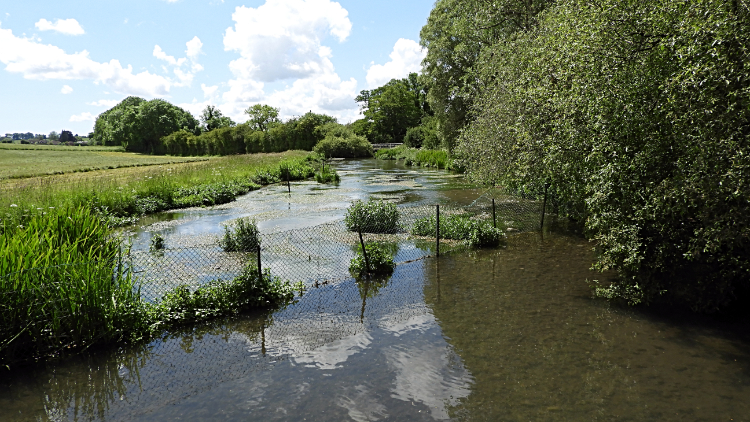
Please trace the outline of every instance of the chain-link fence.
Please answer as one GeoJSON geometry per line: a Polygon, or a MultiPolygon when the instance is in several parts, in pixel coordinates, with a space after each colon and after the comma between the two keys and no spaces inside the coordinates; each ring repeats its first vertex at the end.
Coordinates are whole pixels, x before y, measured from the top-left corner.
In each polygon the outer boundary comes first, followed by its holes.
{"type": "MultiPolygon", "coordinates": [[[[374,268],[377,259],[390,258],[398,275],[400,266],[438,255],[454,253],[479,246],[495,246],[502,243],[505,236],[519,232],[539,229],[543,219],[542,201],[524,199],[492,189],[467,206],[400,206],[383,202],[357,203],[348,210],[344,219],[321,225],[287,231],[259,233],[256,226],[228,225],[224,236],[197,236],[177,241],[153,238],[150,250],[132,250],[125,248],[119,262],[113,263],[115,270],[94,280],[81,281],[82,271],[72,271],[90,264],[70,264],[71,271],[51,272],[44,269],[27,269],[2,277],[11,279],[22,273],[27,277],[34,274],[45,280],[40,285],[53,294],[23,293],[27,296],[19,303],[13,291],[0,293],[0,312],[22,303],[37,310],[28,314],[29,322],[17,315],[0,327],[0,355],[13,347],[14,340],[36,326],[36,337],[50,336],[55,341],[46,341],[39,351],[46,355],[80,345],[82,340],[74,335],[55,332],[56,327],[71,327],[60,320],[80,318],[80,312],[108,305],[91,303],[87,296],[58,294],[74,286],[85,290],[89,284],[112,284],[106,295],[123,295],[135,291],[148,303],[157,303],[168,293],[179,287],[193,292],[205,285],[233,281],[250,268],[261,269],[282,280],[304,285],[304,292],[294,310],[313,302],[324,313],[336,313],[325,309],[338,307],[339,285],[369,278],[366,271],[351,265],[357,257],[364,258],[367,268],[374,268]],[[370,250],[369,245],[377,245],[377,250],[370,250]]],[[[365,297],[372,297],[378,286],[394,276],[386,274],[358,286],[374,290],[357,293],[365,297]]],[[[85,343],[92,343],[101,337],[115,338],[105,331],[86,337],[85,343]]]]}

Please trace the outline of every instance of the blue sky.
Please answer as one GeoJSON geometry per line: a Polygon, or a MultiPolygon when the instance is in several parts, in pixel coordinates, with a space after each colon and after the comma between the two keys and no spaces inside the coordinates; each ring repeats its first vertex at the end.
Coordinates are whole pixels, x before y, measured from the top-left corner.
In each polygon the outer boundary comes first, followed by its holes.
{"type": "Polygon", "coordinates": [[[372,88],[417,70],[424,53],[418,46],[420,28],[425,24],[435,0],[381,1],[281,0],[176,0],[32,1],[2,3],[0,15],[0,135],[9,132],[47,133],[66,129],[83,135],[91,131],[96,116],[129,95],[164,99],[188,109],[197,116],[207,104],[215,105],[238,122],[244,121],[242,110],[256,103],[269,104],[281,109],[282,118],[302,114],[310,110],[336,116],[342,124],[358,118],[357,104],[352,100],[360,90],[372,88]]]}

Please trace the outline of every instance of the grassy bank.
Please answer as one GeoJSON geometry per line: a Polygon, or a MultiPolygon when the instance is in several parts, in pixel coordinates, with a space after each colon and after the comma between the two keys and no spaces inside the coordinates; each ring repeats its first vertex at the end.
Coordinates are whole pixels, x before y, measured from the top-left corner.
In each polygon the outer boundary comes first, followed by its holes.
{"type": "Polygon", "coordinates": [[[69,208],[86,207],[109,220],[112,225],[122,224],[141,215],[169,209],[212,205],[230,202],[238,196],[264,185],[285,179],[288,171],[291,180],[300,180],[314,176],[314,158],[306,152],[290,151],[285,153],[242,155],[214,158],[208,161],[96,172],[78,175],[70,175],[6,181],[0,184],[0,219],[8,226],[23,225],[31,210],[44,209],[51,207],[65,207],[69,208]]]}
{"type": "Polygon", "coordinates": [[[231,201],[244,192],[284,179],[298,180],[313,176],[316,157],[300,152],[226,157],[205,162],[117,172],[118,177],[65,177],[66,184],[46,178],[44,183],[6,186],[0,198],[0,321],[0,363],[47,356],[100,344],[109,344],[146,338],[174,325],[232,313],[247,307],[275,305],[293,298],[292,286],[267,274],[261,279],[251,267],[235,280],[210,283],[194,292],[179,287],[157,304],[145,303],[140,297],[135,282],[119,263],[120,241],[112,236],[111,228],[142,215],[170,208],[216,204],[231,201]]]}
{"type": "Polygon", "coordinates": [[[146,166],[206,160],[206,158],[186,157],[155,156],[125,152],[119,147],[64,147],[56,146],[0,144],[0,179],[17,178],[27,178],[36,176],[51,175],[130,167],[146,166]]]}
{"type": "Polygon", "coordinates": [[[446,169],[460,171],[449,156],[447,151],[443,150],[433,150],[413,148],[404,146],[400,146],[395,148],[378,150],[375,154],[376,158],[384,160],[392,160],[401,161],[408,166],[413,166],[432,167],[442,169],[446,169]]]}

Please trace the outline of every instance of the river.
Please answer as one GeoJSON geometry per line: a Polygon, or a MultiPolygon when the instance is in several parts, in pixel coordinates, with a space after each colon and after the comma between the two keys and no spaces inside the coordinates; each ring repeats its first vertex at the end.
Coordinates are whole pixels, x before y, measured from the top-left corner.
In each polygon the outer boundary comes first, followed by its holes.
{"type": "MultiPolygon", "coordinates": [[[[294,304],[276,311],[253,313],[171,332],[147,344],[88,355],[7,372],[0,382],[0,421],[63,420],[294,420],[329,421],[420,420],[563,421],[568,420],[705,421],[750,419],[750,336],[746,319],[732,319],[627,307],[592,298],[586,280],[605,280],[612,275],[591,272],[592,245],[559,223],[544,230],[510,235],[506,246],[423,259],[398,266],[392,277],[367,283],[348,280],[311,289],[294,304]]],[[[470,204],[482,193],[447,172],[409,168],[367,160],[337,163],[343,182],[337,187],[304,183],[292,184],[292,196],[284,185],[267,188],[220,207],[190,210],[145,219],[131,235],[135,249],[146,247],[151,232],[163,233],[173,245],[195,236],[220,234],[222,222],[244,215],[262,219],[261,230],[278,231],[311,227],[341,218],[350,201],[375,196],[410,204],[470,204]]]]}

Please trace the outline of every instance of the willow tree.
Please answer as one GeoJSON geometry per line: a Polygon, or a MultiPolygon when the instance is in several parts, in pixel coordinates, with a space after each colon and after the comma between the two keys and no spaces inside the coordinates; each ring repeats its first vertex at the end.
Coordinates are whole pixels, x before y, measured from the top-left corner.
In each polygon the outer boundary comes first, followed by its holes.
{"type": "Polygon", "coordinates": [[[596,289],[603,296],[624,298],[635,304],[663,298],[691,305],[695,310],[714,311],[747,294],[750,277],[750,144],[750,70],[747,59],[750,48],[750,14],[746,2],[711,0],[661,2],[654,0],[636,2],[567,0],[541,14],[539,26],[508,43],[495,44],[479,74],[483,90],[474,102],[476,118],[461,139],[461,147],[473,176],[521,188],[550,183],[569,206],[569,213],[584,222],[588,235],[597,241],[599,252],[595,266],[602,270],[617,269],[621,276],[615,283],[596,289]]]}

